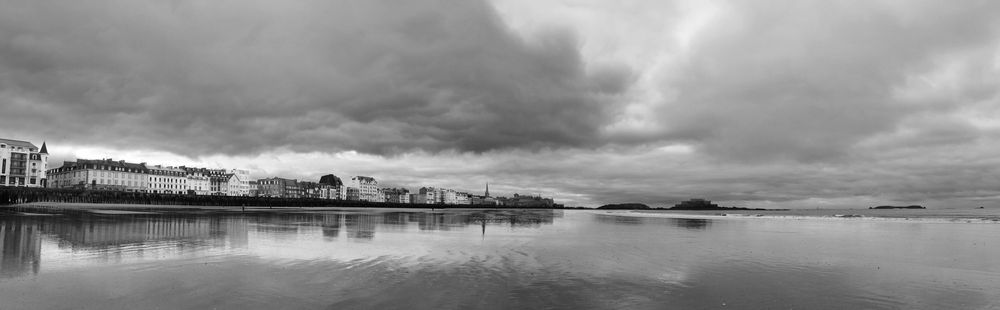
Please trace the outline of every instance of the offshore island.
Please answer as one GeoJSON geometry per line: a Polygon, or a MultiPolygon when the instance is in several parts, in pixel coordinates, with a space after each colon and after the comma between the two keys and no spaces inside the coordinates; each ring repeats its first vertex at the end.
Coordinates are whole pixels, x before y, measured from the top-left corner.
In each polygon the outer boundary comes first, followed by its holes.
{"type": "Polygon", "coordinates": [[[919,205],[901,206],[896,206],[882,205],[884,206],[869,207],[869,209],[927,209],[924,207],[919,205]]]}
{"type": "Polygon", "coordinates": [[[767,211],[788,211],[788,209],[767,209],[757,208],[731,207],[722,207],[705,199],[691,199],[679,203],[669,208],[653,208],[641,203],[606,204],[596,209],[609,210],[666,210],[689,211],[715,211],[722,210],[767,211]]]}

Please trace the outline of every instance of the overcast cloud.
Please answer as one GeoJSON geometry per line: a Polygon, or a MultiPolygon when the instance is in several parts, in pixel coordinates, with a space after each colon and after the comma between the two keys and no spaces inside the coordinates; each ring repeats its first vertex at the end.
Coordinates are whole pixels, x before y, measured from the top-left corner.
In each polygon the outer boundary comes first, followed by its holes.
{"type": "Polygon", "coordinates": [[[257,177],[278,176],[314,179],[325,173],[373,175],[384,184],[409,187],[442,186],[480,192],[485,181],[500,193],[539,193],[574,206],[633,201],[661,206],[697,196],[731,205],[798,207],[865,207],[876,204],[920,203],[933,207],[1000,205],[1000,4],[994,1],[539,1],[517,0],[475,1],[84,1],[0,1],[0,137],[47,142],[56,159],[111,157],[151,163],[249,167],[257,177]]]}

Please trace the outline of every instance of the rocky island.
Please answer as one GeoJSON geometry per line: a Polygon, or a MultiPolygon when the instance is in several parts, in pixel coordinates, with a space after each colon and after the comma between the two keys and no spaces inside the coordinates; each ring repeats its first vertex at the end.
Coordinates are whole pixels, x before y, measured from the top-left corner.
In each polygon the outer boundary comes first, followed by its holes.
{"type": "Polygon", "coordinates": [[[730,207],[721,207],[704,199],[690,199],[690,200],[682,202],[668,209],[671,210],[691,210],[695,211],[708,210],[743,210],[766,211],[787,211],[787,209],[768,209],[752,208],[730,207]]]}
{"type": "Polygon", "coordinates": [[[885,205],[881,206],[871,207],[868,209],[927,209],[924,207],[919,205],[901,206],[894,206],[885,205]]]}
{"type": "Polygon", "coordinates": [[[653,209],[647,205],[640,203],[622,203],[620,204],[609,204],[598,207],[597,209],[610,210],[648,210],[653,209]]]}

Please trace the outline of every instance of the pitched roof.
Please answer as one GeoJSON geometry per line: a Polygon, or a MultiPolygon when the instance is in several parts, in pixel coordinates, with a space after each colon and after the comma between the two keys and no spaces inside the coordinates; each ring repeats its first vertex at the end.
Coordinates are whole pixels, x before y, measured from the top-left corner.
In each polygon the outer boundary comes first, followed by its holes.
{"type": "Polygon", "coordinates": [[[108,159],[100,160],[77,159],[77,165],[98,164],[116,167],[139,170],[140,171],[148,171],[147,167],[143,164],[139,164],[131,163],[123,161],[116,161],[108,159]]]}
{"type": "Polygon", "coordinates": [[[27,147],[30,148],[36,148],[38,147],[29,142],[25,141],[8,139],[0,138],[0,143],[2,143],[13,146],[27,147]]]}
{"type": "Polygon", "coordinates": [[[236,176],[233,174],[220,174],[218,175],[212,175],[210,178],[214,181],[228,181],[234,177],[236,176]]]}
{"type": "Polygon", "coordinates": [[[40,151],[38,152],[41,154],[48,154],[46,143],[43,140],[43,144],[40,151]]]}

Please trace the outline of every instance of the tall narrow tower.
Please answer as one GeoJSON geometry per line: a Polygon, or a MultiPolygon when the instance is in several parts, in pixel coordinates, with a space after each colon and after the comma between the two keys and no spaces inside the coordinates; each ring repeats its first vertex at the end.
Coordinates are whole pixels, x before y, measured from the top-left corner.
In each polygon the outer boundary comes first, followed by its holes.
{"type": "Polygon", "coordinates": [[[47,187],[47,168],[48,170],[47,162],[49,155],[47,150],[47,146],[44,140],[38,154],[40,161],[40,168],[36,174],[40,187],[47,187]]]}
{"type": "Polygon", "coordinates": [[[488,181],[486,184],[485,197],[490,197],[488,185],[488,181]]]}

